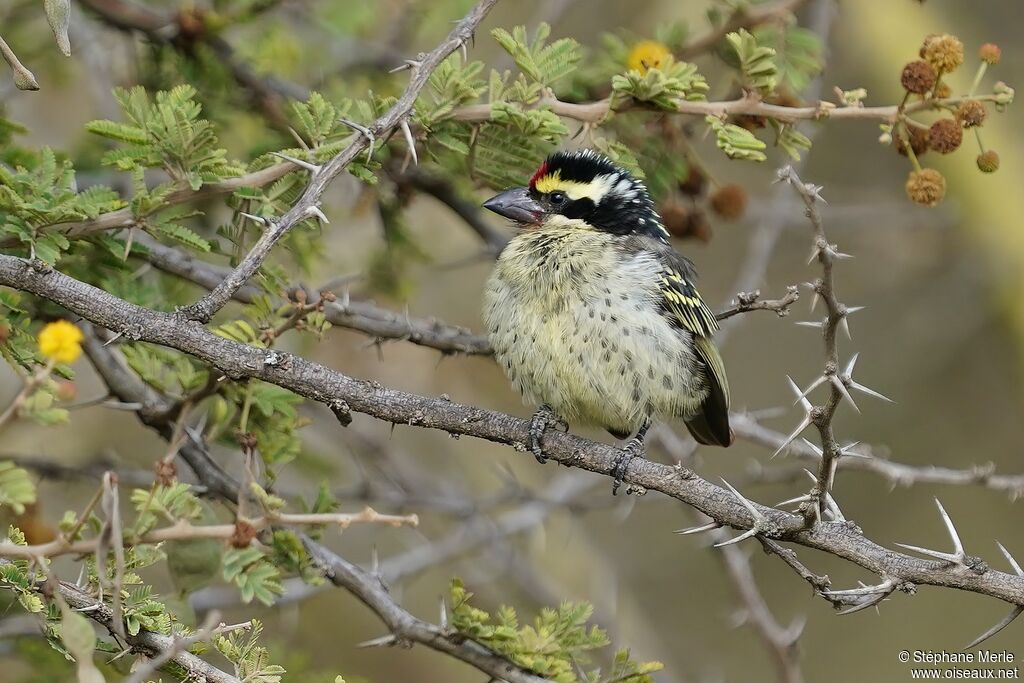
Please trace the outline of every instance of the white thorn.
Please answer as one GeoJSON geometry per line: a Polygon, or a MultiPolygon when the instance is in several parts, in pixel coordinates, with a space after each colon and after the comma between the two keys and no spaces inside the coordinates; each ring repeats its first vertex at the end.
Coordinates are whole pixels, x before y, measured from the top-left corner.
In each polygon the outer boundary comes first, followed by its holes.
{"type": "Polygon", "coordinates": [[[876,605],[886,599],[889,593],[887,591],[876,595],[862,603],[838,612],[836,614],[840,616],[852,614],[876,605]]]}
{"type": "Polygon", "coordinates": [[[372,159],[375,143],[375,136],[372,131],[368,128],[350,120],[340,117],[339,122],[355,130],[363,135],[368,141],[367,158],[365,163],[369,163],[372,159]]]}
{"type": "Polygon", "coordinates": [[[239,211],[239,214],[261,225],[266,226],[270,222],[266,218],[259,216],[239,211]]]}
{"type": "Polygon", "coordinates": [[[123,330],[117,333],[103,344],[103,348],[104,347],[108,346],[118,340],[124,334],[123,330]]]}
{"type": "Polygon", "coordinates": [[[844,371],[844,375],[848,377],[852,377],[853,370],[859,357],[859,352],[854,353],[846,367],[844,371]]]}
{"type": "Polygon", "coordinates": [[[759,530],[755,527],[754,527],[740,535],[725,541],[716,544],[712,547],[721,547],[738,543],[757,534],[759,530]]]}
{"type": "Polygon", "coordinates": [[[894,543],[898,546],[925,555],[939,559],[952,564],[961,564],[960,559],[958,555],[936,551],[912,545],[900,543],[894,543]]]}
{"type": "Polygon", "coordinates": [[[857,382],[850,379],[849,384],[849,388],[856,390],[868,395],[885,401],[890,403],[894,403],[896,402],[884,395],[857,382]]]}
{"type": "Polygon", "coordinates": [[[819,447],[807,439],[805,438],[800,439],[820,458],[824,457],[823,456],[823,450],[819,447]]]}
{"type": "Polygon", "coordinates": [[[397,638],[392,633],[387,635],[365,641],[357,644],[356,648],[367,648],[384,646],[396,644],[397,638]]]}
{"type": "Polygon", "coordinates": [[[418,165],[418,159],[415,145],[415,141],[409,124],[408,119],[403,119],[401,123],[402,131],[408,146],[409,152],[411,155],[414,165],[418,165]]]}
{"type": "Polygon", "coordinates": [[[321,170],[320,166],[306,161],[277,152],[271,152],[271,154],[309,171],[315,175],[321,170]]]}
{"type": "Polygon", "coordinates": [[[817,378],[814,381],[808,388],[802,391],[798,391],[798,396],[792,405],[796,405],[801,399],[805,399],[809,393],[819,386],[824,382],[828,380],[828,376],[822,375],[817,378]]]}
{"type": "Polygon", "coordinates": [[[839,323],[839,327],[843,330],[848,340],[852,340],[852,336],[849,325],[847,315],[843,315],[840,319],[839,323]]]}
{"type": "Polygon", "coordinates": [[[688,528],[676,530],[673,533],[680,535],[688,535],[712,530],[718,528],[721,526],[718,522],[713,521],[706,524],[688,528]]]}
{"type": "Polygon", "coordinates": [[[409,59],[405,59],[402,64],[388,71],[388,73],[395,73],[409,69],[419,68],[421,66],[421,62],[416,60],[409,59]]]}
{"type": "Polygon", "coordinates": [[[810,498],[810,494],[804,494],[799,496],[776,503],[774,507],[777,507],[799,503],[809,502],[810,498]]]}
{"type": "Polygon", "coordinates": [[[829,378],[834,387],[838,390],[843,398],[847,400],[857,413],[860,413],[861,411],[854,400],[843,381],[837,375],[833,374],[829,376],[829,378]]]}
{"type": "Polygon", "coordinates": [[[962,562],[965,561],[967,556],[964,547],[957,531],[950,517],[942,505],[938,498],[935,498],[935,502],[939,510],[941,516],[953,541],[956,555],[960,557],[962,562]]]}
{"type": "Polygon", "coordinates": [[[303,214],[307,217],[314,217],[324,224],[329,224],[330,222],[322,211],[318,206],[312,205],[307,207],[303,214]]]}
{"type": "Polygon", "coordinates": [[[966,650],[973,648],[998,633],[1011,623],[1024,612],[1024,606],[1016,606],[1006,617],[997,624],[982,634],[963,649],[966,650]]]}
{"type": "Polygon", "coordinates": [[[820,321],[814,322],[816,321],[797,321],[795,324],[799,326],[809,327],[816,328],[822,328],[824,323],[820,321]]]}
{"type": "Polygon", "coordinates": [[[1014,569],[1018,576],[1024,577],[1024,570],[1021,566],[1010,553],[1001,543],[997,541],[997,544],[1003,554],[1014,569]]]}

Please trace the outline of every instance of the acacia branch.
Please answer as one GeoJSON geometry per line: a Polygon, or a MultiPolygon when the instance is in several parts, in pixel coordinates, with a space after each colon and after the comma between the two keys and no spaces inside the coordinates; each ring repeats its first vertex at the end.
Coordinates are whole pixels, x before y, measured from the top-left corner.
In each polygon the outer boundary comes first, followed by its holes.
{"type": "MultiPolygon", "coordinates": [[[[930,465],[913,465],[880,457],[870,445],[861,443],[853,452],[845,452],[838,462],[838,469],[873,473],[881,477],[893,486],[909,486],[923,484],[964,485],[976,485],[986,489],[1006,494],[1014,501],[1024,496],[1024,474],[999,474],[992,463],[962,468],[953,468],[930,465]]],[[[737,437],[777,450],[787,442],[786,435],[766,427],[751,415],[744,413],[730,413],[730,423],[737,437]]],[[[790,454],[810,462],[819,463],[822,455],[805,443],[794,441],[786,447],[790,454]]],[[[803,470],[798,466],[791,475],[803,477],[803,470]]]]}
{"type": "MultiPolygon", "coordinates": [[[[420,643],[464,661],[497,679],[513,683],[549,683],[546,679],[533,675],[483,647],[441,627],[419,619],[400,606],[388,592],[379,575],[361,569],[303,534],[299,534],[311,555],[315,557],[331,582],[355,595],[386,623],[391,633],[389,643],[420,643]]],[[[169,406],[174,405],[171,400],[156,393],[126,368],[116,350],[100,341],[91,325],[85,323],[85,349],[98,373],[113,393],[122,400],[144,404],[137,414],[143,423],[157,430],[165,439],[170,440],[173,420],[169,406]]],[[[238,499],[240,485],[213,461],[203,444],[190,439],[181,449],[181,454],[201,482],[220,498],[233,503],[238,499]]]]}
{"type": "MultiPolygon", "coordinates": [[[[486,337],[473,334],[470,330],[430,318],[415,318],[385,309],[368,302],[348,300],[345,296],[325,303],[323,312],[327,321],[336,326],[359,331],[381,340],[403,340],[439,350],[443,353],[461,353],[473,355],[489,355],[493,352],[486,337]]],[[[209,290],[213,289],[230,274],[230,269],[202,261],[181,250],[161,244],[148,236],[138,235],[135,242],[145,247],[144,257],[158,269],[192,282],[209,290]]],[[[233,299],[243,303],[251,303],[260,292],[254,285],[244,285],[233,293],[233,299]]]]}
{"type": "MultiPolygon", "coordinates": [[[[955,97],[938,100],[923,100],[909,104],[901,110],[898,105],[865,107],[841,106],[821,100],[810,106],[791,106],[766,103],[755,93],[748,92],[738,99],[722,101],[698,101],[678,100],[672,110],[661,109],[633,99],[614,101],[610,98],[582,103],[565,102],[547,93],[530,107],[548,110],[561,117],[593,125],[601,124],[610,114],[639,110],[648,110],[671,114],[724,117],[737,115],[756,116],[773,119],[783,123],[792,123],[803,120],[873,120],[895,123],[901,115],[946,107],[955,107],[967,99],[989,102],[996,100],[994,95],[974,95],[970,97],[955,97]]],[[[451,119],[469,123],[482,123],[491,119],[491,104],[483,103],[456,108],[451,115],[451,119]]]]}
{"type": "Polygon", "coordinates": [[[319,205],[320,199],[330,182],[373,143],[373,137],[384,137],[399,126],[406,125],[420,91],[427,85],[430,75],[451,53],[469,41],[475,30],[497,0],[481,0],[455,27],[440,45],[417,61],[411,70],[410,82],[395,104],[367,128],[367,135],[359,135],[342,151],[313,172],[309,183],[296,204],[279,219],[270,221],[263,234],[230,275],[208,294],[184,311],[189,319],[206,322],[231,299],[234,293],[254,275],[277,242],[287,234],[293,226],[302,221],[320,214],[319,205]]]}
{"type": "MultiPolygon", "coordinates": [[[[336,526],[344,530],[353,524],[368,523],[395,526],[410,525],[415,527],[418,523],[417,515],[391,515],[381,514],[369,507],[358,513],[326,513],[294,514],[282,513],[270,514],[244,522],[254,531],[259,531],[275,525],[290,526],[336,526]]],[[[229,540],[239,531],[236,524],[194,525],[184,519],[170,526],[153,530],[138,537],[124,536],[124,545],[154,544],[174,540],[215,539],[229,540]]],[[[103,546],[101,539],[97,538],[74,541],[59,538],[47,543],[32,545],[18,545],[6,540],[0,540],[0,557],[30,559],[40,557],[55,557],[63,555],[81,555],[94,553],[103,546]]]]}
{"type": "MultiPolygon", "coordinates": [[[[385,388],[376,382],[357,380],[295,355],[260,349],[219,337],[201,325],[176,314],[150,311],[69,277],[41,263],[0,254],[0,283],[45,298],[96,324],[123,334],[127,339],[155,343],[182,351],[214,367],[231,378],[254,378],[276,384],[306,398],[336,407],[341,403],[349,410],[394,423],[442,430],[448,433],[472,436],[526,450],[530,422],[502,413],[454,403],[445,397],[431,398],[385,388]]],[[[1024,578],[987,568],[977,572],[930,560],[924,560],[890,550],[871,541],[852,525],[827,522],[808,527],[800,516],[754,504],[765,525],[764,535],[775,540],[791,542],[839,556],[881,576],[891,577],[901,587],[923,584],[954,588],[991,596],[1016,605],[1024,605],[1024,578]]],[[[640,460],[631,466],[624,479],[634,486],[660,491],[700,510],[720,524],[746,530],[756,522],[748,508],[735,495],[697,476],[693,471],[640,460]]],[[[545,435],[545,453],[560,463],[610,476],[621,450],[569,434],[554,432],[545,435]]]]}
{"type": "MultiPolygon", "coordinates": [[[[164,635],[141,628],[136,635],[127,634],[125,640],[131,652],[141,654],[162,665],[171,661],[189,672],[190,679],[210,683],[243,683],[240,679],[218,668],[181,648],[179,637],[164,635]]],[[[107,629],[112,635],[117,632],[112,609],[105,603],[96,599],[73,584],[61,581],[55,583],[60,595],[69,606],[107,629]]],[[[33,589],[42,594],[45,584],[40,582],[33,589]]],[[[11,561],[0,558],[0,565],[7,564],[11,561]]]]}

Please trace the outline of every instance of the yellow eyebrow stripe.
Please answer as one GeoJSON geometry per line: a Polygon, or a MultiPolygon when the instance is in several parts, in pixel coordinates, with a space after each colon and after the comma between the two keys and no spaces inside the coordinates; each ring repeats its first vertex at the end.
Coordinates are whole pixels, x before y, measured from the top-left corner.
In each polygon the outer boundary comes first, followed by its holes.
{"type": "Polygon", "coordinates": [[[595,183],[584,183],[576,181],[562,180],[559,170],[546,175],[536,181],[534,186],[537,191],[545,194],[556,191],[562,191],[571,199],[575,200],[587,197],[597,203],[606,192],[606,188],[603,184],[595,183]]]}

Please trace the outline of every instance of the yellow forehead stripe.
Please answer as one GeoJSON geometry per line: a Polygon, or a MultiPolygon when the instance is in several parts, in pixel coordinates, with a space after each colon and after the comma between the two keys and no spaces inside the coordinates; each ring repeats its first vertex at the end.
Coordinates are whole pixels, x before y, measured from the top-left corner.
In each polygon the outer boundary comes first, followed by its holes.
{"type": "Polygon", "coordinates": [[[544,175],[535,182],[534,186],[537,191],[546,194],[556,191],[562,191],[571,199],[576,200],[586,197],[592,199],[596,204],[603,196],[607,190],[606,184],[597,182],[585,183],[561,179],[560,170],[553,173],[544,175]]]}

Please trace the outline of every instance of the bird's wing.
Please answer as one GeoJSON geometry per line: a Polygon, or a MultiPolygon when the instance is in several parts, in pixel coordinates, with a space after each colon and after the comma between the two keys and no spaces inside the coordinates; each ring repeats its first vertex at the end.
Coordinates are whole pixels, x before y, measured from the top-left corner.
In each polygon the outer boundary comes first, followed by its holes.
{"type": "Polygon", "coordinates": [[[719,327],[714,314],[703,300],[695,285],[695,271],[689,260],[668,247],[659,250],[661,269],[658,283],[663,311],[677,324],[697,337],[710,337],[719,327]]]}
{"type": "Polygon", "coordinates": [[[708,396],[703,401],[700,412],[686,420],[687,426],[699,443],[727,446],[731,444],[733,436],[729,423],[730,394],[723,361],[711,338],[712,334],[719,329],[715,315],[702,299],[695,285],[695,271],[690,261],[676,252],[667,244],[658,250],[661,267],[659,286],[663,311],[675,324],[693,335],[694,350],[703,367],[709,388],[708,396]]]}

